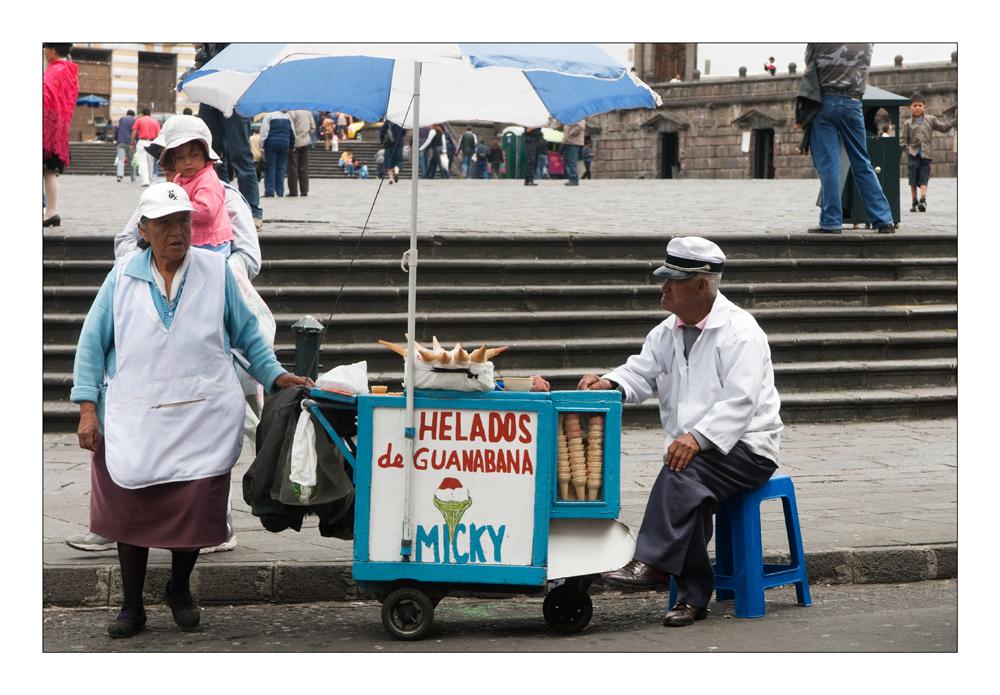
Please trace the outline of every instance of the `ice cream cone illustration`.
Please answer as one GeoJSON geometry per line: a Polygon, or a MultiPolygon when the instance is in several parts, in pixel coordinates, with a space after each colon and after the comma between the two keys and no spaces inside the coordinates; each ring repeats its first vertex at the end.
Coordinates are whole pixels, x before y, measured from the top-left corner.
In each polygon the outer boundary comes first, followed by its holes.
{"type": "Polygon", "coordinates": [[[435,494],[433,502],[435,507],[440,511],[446,523],[449,537],[449,543],[453,543],[457,526],[465,512],[472,504],[472,500],[468,490],[464,488],[458,479],[449,477],[444,479],[435,494]]]}

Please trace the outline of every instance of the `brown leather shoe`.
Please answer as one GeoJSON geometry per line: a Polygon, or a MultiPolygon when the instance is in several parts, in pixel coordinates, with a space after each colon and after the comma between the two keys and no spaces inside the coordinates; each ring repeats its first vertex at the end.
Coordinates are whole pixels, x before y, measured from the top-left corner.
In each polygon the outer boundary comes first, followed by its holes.
{"type": "Polygon", "coordinates": [[[660,585],[669,585],[670,575],[661,572],[637,560],[633,559],[622,568],[613,572],[603,574],[603,578],[610,582],[638,588],[650,588],[660,585]]]}
{"type": "Polygon", "coordinates": [[[707,608],[700,608],[682,603],[679,600],[667,614],[662,625],[669,627],[677,627],[688,626],[699,620],[704,620],[707,616],[709,612],[707,608]]]}

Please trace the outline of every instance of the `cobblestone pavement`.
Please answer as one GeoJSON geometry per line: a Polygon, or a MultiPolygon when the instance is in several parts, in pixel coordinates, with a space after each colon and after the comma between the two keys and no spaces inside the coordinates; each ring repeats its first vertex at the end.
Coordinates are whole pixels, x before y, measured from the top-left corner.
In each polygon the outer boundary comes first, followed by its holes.
{"type": "MultiPolygon", "coordinates": [[[[807,228],[818,224],[819,179],[793,180],[588,180],[571,189],[560,180],[545,180],[531,189],[518,180],[420,180],[418,188],[418,232],[629,233],[677,233],[707,235],[730,232],[805,233],[807,228]]],[[[379,185],[379,180],[312,179],[309,197],[261,198],[265,222],[264,233],[279,231],[321,232],[357,232],[363,228],[371,210],[368,232],[410,233],[411,181],[379,185]]],[[[133,212],[143,189],[138,183],[117,183],[114,176],[64,176],[60,177],[60,227],[50,230],[60,234],[120,232],[133,212]]],[[[909,213],[909,200],[902,200],[899,233],[953,233],[957,231],[957,179],[934,179],[929,186],[927,213],[909,213]]],[[[901,182],[902,198],[909,196],[905,180],[901,182]]]]}

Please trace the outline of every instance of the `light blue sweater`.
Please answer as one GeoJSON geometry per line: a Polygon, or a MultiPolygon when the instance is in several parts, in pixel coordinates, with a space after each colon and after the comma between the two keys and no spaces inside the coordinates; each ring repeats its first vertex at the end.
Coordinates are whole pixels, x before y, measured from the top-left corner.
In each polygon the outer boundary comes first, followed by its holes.
{"type": "MultiPolygon", "coordinates": [[[[111,379],[116,375],[116,356],[114,342],[113,300],[116,282],[117,264],[126,261],[125,275],[148,282],[153,300],[164,326],[169,329],[172,323],[174,309],[182,296],[186,274],[179,287],[173,305],[169,305],[156,287],[150,266],[150,249],[143,252],[117,260],[116,265],[106,278],[85,320],[77,346],[73,377],[74,385],[69,399],[73,402],[91,401],[97,403],[97,413],[103,433],[104,400],[106,389],[104,382],[105,371],[111,379]]],[[[275,379],[285,373],[258,327],[257,319],[247,306],[241,294],[235,277],[227,264],[225,270],[224,342],[227,355],[231,355],[231,347],[240,348],[251,365],[247,372],[271,393],[275,379]]]]}

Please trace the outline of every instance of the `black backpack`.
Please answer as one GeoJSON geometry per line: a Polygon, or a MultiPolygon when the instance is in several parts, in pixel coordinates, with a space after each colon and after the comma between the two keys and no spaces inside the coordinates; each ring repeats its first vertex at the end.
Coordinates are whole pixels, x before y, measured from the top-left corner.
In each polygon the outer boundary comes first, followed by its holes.
{"type": "Polygon", "coordinates": [[[479,144],[475,151],[477,159],[485,159],[488,155],[488,149],[487,145],[483,144],[479,144]]]}
{"type": "Polygon", "coordinates": [[[385,134],[382,140],[383,144],[390,148],[395,142],[395,137],[393,132],[393,128],[390,124],[386,129],[385,134]]]}

